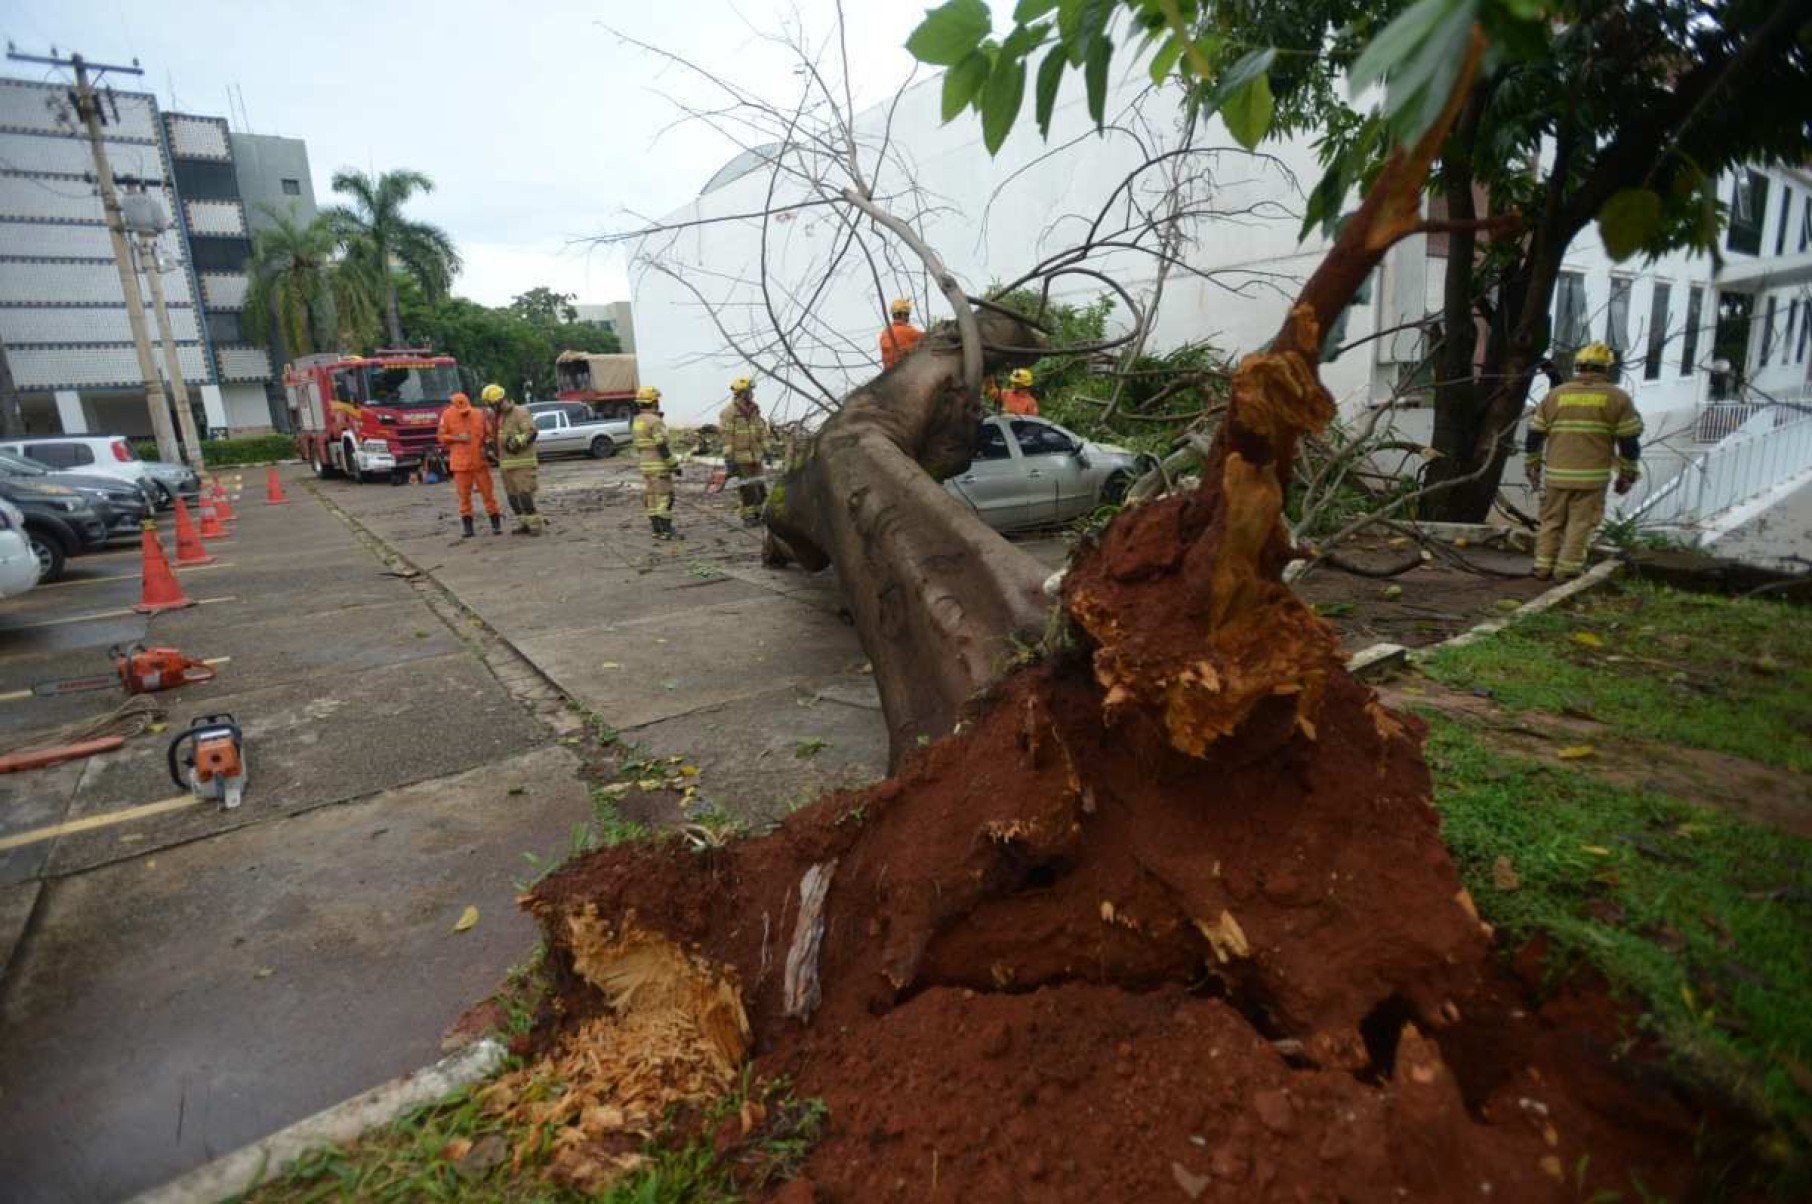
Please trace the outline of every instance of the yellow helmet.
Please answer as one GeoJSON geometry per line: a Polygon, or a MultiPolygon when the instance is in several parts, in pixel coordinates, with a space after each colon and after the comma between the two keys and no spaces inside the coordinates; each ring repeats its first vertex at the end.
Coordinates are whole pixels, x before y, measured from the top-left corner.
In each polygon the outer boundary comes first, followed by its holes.
{"type": "Polygon", "coordinates": [[[486,385],[481,393],[481,403],[485,405],[493,405],[505,398],[505,391],[501,385],[494,383],[486,385]]]}
{"type": "Polygon", "coordinates": [[[1012,371],[1009,377],[1009,381],[1012,386],[1018,388],[1030,387],[1034,382],[1034,375],[1029,369],[1019,368],[1012,371]]]}
{"type": "Polygon", "coordinates": [[[1595,369],[1607,371],[1613,366],[1616,360],[1616,353],[1608,346],[1601,342],[1592,342],[1582,347],[1575,353],[1574,364],[1577,369],[1595,369]]]}
{"type": "Polygon", "coordinates": [[[753,381],[744,375],[731,381],[729,386],[732,394],[740,394],[752,391],[753,387],[753,381]]]}
{"type": "Polygon", "coordinates": [[[652,386],[643,386],[637,390],[636,399],[639,405],[650,406],[658,404],[661,398],[661,393],[659,389],[652,386]]]}
{"type": "Polygon", "coordinates": [[[910,315],[913,308],[911,300],[904,298],[896,298],[891,302],[890,312],[893,316],[910,315]]]}

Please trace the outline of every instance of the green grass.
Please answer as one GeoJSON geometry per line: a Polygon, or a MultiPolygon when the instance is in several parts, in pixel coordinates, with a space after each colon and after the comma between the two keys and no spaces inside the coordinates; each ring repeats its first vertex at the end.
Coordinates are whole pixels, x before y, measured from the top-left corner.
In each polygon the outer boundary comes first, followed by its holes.
{"type": "Polygon", "coordinates": [[[1695,747],[1812,773],[1812,612],[1777,602],[1704,596],[1636,583],[1587,596],[1571,609],[1532,617],[1485,641],[1440,651],[1422,666],[1429,675],[1449,686],[1488,689],[1495,700],[1511,709],[1583,714],[1633,738],[1695,747]]]}
{"type": "Polygon", "coordinates": [[[643,1148],[650,1161],[599,1195],[588,1195],[545,1181],[541,1172],[551,1152],[551,1134],[508,1129],[481,1109],[472,1087],[417,1110],[351,1144],[312,1150],[271,1182],[240,1198],[260,1204],[322,1204],[329,1201],[373,1201],[383,1204],[436,1200],[518,1204],[559,1204],[587,1200],[610,1204],[727,1204],[795,1177],[822,1134],[829,1115],[823,1100],[796,1097],[785,1079],[757,1083],[746,1070],[741,1085],[705,1114],[703,1124],[686,1137],[671,1131],[643,1148]],[[526,1137],[534,1147],[521,1170],[513,1170],[508,1155],[494,1166],[463,1171],[445,1151],[456,1139],[476,1144],[489,1135],[504,1139],[512,1153],[526,1137]],[[764,1118],[751,1134],[719,1156],[711,1140],[719,1122],[740,1112],[748,1099],[764,1108],[764,1118]]]}
{"type": "Polygon", "coordinates": [[[1492,750],[1467,723],[1434,713],[1427,750],[1446,839],[1481,913],[1515,944],[1542,933],[1549,938],[1561,967],[1583,961],[1603,973],[1616,993],[1640,1007],[1642,1020],[1686,1066],[1787,1130],[1812,1118],[1812,1096],[1794,1081],[1812,1059],[1812,843],[1708,809],[1608,785],[1585,771],[1529,761],[1492,750]],[[1499,857],[1507,858],[1519,882],[1506,890],[1493,873],[1499,857]]]}

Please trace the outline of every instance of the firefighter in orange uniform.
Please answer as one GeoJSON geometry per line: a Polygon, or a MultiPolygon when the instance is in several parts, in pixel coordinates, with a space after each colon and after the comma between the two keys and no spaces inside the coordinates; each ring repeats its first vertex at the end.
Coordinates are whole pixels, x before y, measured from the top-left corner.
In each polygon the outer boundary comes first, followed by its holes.
{"type": "Polygon", "coordinates": [[[884,369],[891,369],[922,340],[923,332],[911,323],[912,303],[907,298],[897,298],[890,305],[891,321],[879,335],[879,344],[881,357],[884,369]]]}
{"type": "Polygon", "coordinates": [[[1000,409],[1004,413],[1023,416],[1037,416],[1039,412],[1038,402],[1030,390],[1034,380],[1033,373],[1027,368],[1014,369],[1009,377],[1010,388],[1000,393],[999,398],[1000,409]]]}
{"type": "Polygon", "coordinates": [[[463,537],[473,537],[474,519],[471,493],[475,486],[481,495],[493,534],[501,534],[501,517],[489,466],[484,449],[491,432],[489,411],[472,405],[466,393],[455,393],[441,415],[437,437],[440,444],[448,449],[463,530],[463,537]]]}

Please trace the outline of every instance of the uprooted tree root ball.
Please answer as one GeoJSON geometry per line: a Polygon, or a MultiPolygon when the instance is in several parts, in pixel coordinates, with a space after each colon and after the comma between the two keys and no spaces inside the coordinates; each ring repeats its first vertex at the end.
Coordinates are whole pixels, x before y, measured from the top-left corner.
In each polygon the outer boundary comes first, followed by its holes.
{"type": "Polygon", "coordinates": [[[528,900],[566,977],[544,1039],[555,1062],[576,1060],[611,1007],[588,952],[595,917],[616,915],[681,945],[714,982],[740,983],[757,1074],[790,1076],[797,1090],[830,1103],[830,1128],[802,1175],[826,1199],[968,1199],[1252,1199],[1338,1194],[1357,1199],[1573,1199],[1581,1184],[1677,1192],[1688,1176],[1693,1122],[1684,1107],[1640,1099],[1609,1067],[1611,1038],[1585,1040],[1503,1001],[1519,992],[1500,974],[1438,834],[1416,720],[1391,716],[1330,658],[1312,737],[1287,713],[1191,758],[1137,724],[1103,725],[1100,686],[1073,668],[1024,671],[978,705],[962,733],[910,757],[900,776],[864,792],[835,795],[789,818],[775,834],[700,854],[671,842],[603,850],[544,882],[528,900]],[[801,884],[814,867],[829,875],[818,964],[819,1002],[808,1020],[789,1015],[788,955],[801,923],[801,884]]]}

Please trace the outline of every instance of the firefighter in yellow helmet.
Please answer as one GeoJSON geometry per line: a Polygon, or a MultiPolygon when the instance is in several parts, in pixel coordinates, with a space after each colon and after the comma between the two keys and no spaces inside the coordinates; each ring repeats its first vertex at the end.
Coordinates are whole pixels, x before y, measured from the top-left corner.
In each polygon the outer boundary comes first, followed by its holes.
{"type": "Polygon", "coordinates": [[[509,397],[500,385],[494,383],[486,386],[481,395],[484,404],[495,408],[495,448],[506,499],[517,521],[512,533],[534,536],[541,534],[542,517],[538,513],[535,496],[538,490],[538,457],[535,446],[539,433],[529,411],[509,397]]]}
{"type": "Polygon", "coordinates": [[[685,539],[674,528],[672,514],[675,480],[680,474],[679,465],[669,446],[667,430],[659,406],[661,398],[660,390],[651,386],[642,386],[637,393],[638,412],[632,424],[634,444],[644,482],[645,510],[650,522],[654,538],[662,540],[685,539]]]}
{"type": "Polygon", "coordinates": [[[912,302],[905,298],[897,298],[890,305],[890,323],[884,327],[879,337],[880,354],[884,369],[891,369],[922,340],[924,332],[911,323],[912,302]]]}
{"type": "Polygon", "coordinates": [[[1036,416],[1040,413],[1037,400],[1030,390],[1035,377],[1029,369],[1017,368],[1009,374],[1009,388],[1000,393],[999,400],[1001,411],[1008,414],[1027,416],[1036,416]]]}
{"type": "Polygon", "coordinates": [[[748,377],[738,377],[730,383],[732,399],[719,415],[719,427],[728,475],[739,479],[739,513],[744,526],[759,526],[767,490],[762,478],[764,459],[772,449],[772,435],[754,399],[754,384],[748,377]]]}
{"type": "Polygon", "coordinates": [[[1606,486],[1613,484],[1619,496],[1628,492],[1638,478],[1642,420],[1629,395],[1610,381],[1616,355],[1610,347],[1596,341],[1581,348],[1574,357],[1575,378],[1548,391],[1530,421],[1525,442],[1527,479],[1532,487],[1542,490],[1539,529],[1532,573],[1538,579],[1577,577],[1585,567],[1589,540],[1604,518],[1606,486]]]}

